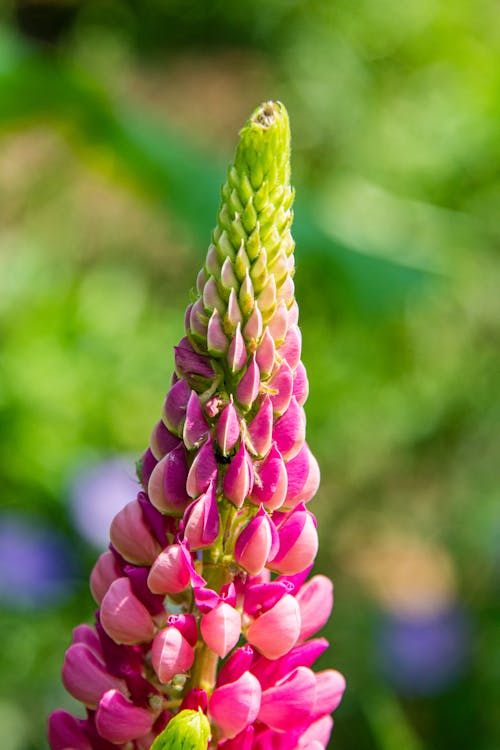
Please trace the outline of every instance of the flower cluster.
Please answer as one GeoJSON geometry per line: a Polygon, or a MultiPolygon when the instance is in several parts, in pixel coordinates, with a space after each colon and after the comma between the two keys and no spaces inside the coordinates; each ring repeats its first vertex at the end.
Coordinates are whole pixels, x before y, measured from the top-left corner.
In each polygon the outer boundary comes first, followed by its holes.
{"type": "Polygon", "coordinates": [[[306,581],[318,549],[316,518],[305,506],[319,487],[319,468],[305,440],[304,404],[309,387],[301,356],[301,339],[294,290],[294,245],[291,234],[293,192],[290,185],[288,116],[280,103],[267,103],[258,108],[243,130],[222,196],[217,226],[185,318],[186,335],[175,349],[175,370],[162,412],[138,469],[142,491],[114,517],[110,530],[110,549],[98,559],[91,575],[91,591],[99,606],[95,627],[77,626],[61,672],[66,689],[87,707],[87,719],[80,719],[60,710],[52,714],[49,724],[51,750],[100,750],[159,747],[167,729],[181,713],[201,712],[210,719],[210,741],[203,734],[197,747],[230,750],[307,750],[325,748],[333,724],[330,714],[339,703],[346,683],[334,669],[314,673],[310,667],[328,645],[324,638],[310,638],[327,622],[333,603],[332,583],[320,574],[306,581]]]}

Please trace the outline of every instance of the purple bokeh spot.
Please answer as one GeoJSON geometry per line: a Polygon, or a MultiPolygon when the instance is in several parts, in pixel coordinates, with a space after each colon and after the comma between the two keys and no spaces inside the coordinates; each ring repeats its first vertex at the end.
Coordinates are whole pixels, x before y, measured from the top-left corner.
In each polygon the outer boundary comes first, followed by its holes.
{"type": "Polygon", "coordinates": [[[52,531],[34,524],[34,522],[12,514],[0,515],[0,600],[8,606],[27,608],[37,608],[54,604],[70,592],[76,577],[76,569],[75,560],[68,544],[59,535],[52,531]]]}
{"type": "Polygon", "coordinates": [[[459,607],[450,607],[439,612],[410,616],[386,615],[380,624],[377,636],[377,658],[383,674],[401,692],[410,695],[420,695],[437,693],[456,681],[466,668],[469,659],[471,631],[469,619],[459,607]]]}
{"type": "Polygon", "coordinates": [[[139,487],[132,460],[124,457],[115,457],[98,464],[90,465],[80,470],[74,477],[71,483],[70,490],[71,511],[75,525],[82,537],[88,542],[100,550],[106,549],[109,543],[109,529],[111,521],[118,511],[125,505],[136,498],[139,487]]]}

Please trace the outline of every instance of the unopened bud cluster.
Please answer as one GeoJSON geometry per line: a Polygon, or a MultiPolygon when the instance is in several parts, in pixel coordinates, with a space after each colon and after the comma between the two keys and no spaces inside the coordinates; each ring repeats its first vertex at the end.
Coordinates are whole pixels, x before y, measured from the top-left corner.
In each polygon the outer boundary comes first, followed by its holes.
{"type": "Polygon", "coordinates": [[[294,291],[294,244],[290,232],[293,194],[290,184],[288,115],[280,103],[265,103],[254,114],[242,131],[235,159],[224,186],[217,225],[185,319],[186,335],[175,349],[175,370],[162,412],[138,469],[142,490],[115,516],[110,529],[110,550],[101,555],[91,575],[91,591],[99,607],[95,626],[77,626],[63,665],[63,681],[68,691],[87,707],[85,720],[57,710],[50,718],[49,735],[52,750],[197,748],[218,747],[228,750],[320,750],[326,746],[332,726],[330,714],[339,703],[346,683],[334,669],[316,673],[310,667],[328,645],[324,638],[311,638],[327,621],[334,600],[331,582],[320,574],[306,581],[318,548],[316,520],[306,506],[319,486],[319,468],[305,440],[304,404],[309,387],[301,356],[301,337],[294,291]]]}

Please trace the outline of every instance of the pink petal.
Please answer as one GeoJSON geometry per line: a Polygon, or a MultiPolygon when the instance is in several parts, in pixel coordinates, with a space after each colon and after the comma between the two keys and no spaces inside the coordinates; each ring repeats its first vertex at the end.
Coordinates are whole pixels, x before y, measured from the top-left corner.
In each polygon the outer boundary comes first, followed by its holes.
{"type": "Polygon", "coordinates": [[[192,562],[190,565],[190,555],[181,544],[172,544],[165,548],[158,556],[151,568],[148,578],[148,585],[151,591],[156,594],[173,593],[179,593],[186,589],[191,580],[192,566],[192,562]]]}
{"type": "Polygon", "coordinates": [[[101,603],[100,616],[102,625],[107,634],[118,644],[127,644],[132,645],[151,640],[154,635],[154,624],[148,611],[133,593],[129,579],[123,576],[112,583],[101,603]]]}
{"type": "Polygon", "coordinates": [[[150,445],[151,451],[157,461],[159,460],[171,450],[177,446],[179,442],[179,437],[168,430],[163,421],[159,421],[153,429],[150,438],[150,445]]]}
{"type": "Polygon", "coordinates": [[[285,459],[289,460],[297,454],[302,446],[305,438],[305,415],[303,409],[298,404],[293,396],[287,410],[276,422],[274,428],[273,437],[276,442],[277,447],[285,459]]]}
{"type": "Polygon", "coordinates": [[[115,744],[123,744],[138,738],[150,731],[154,721],[154,716],[150,711],[136,706],[116,690],[110,690],[102,696],[96,715],[96,727],[101,737],[115,744]]]}
{"type": "Polygon", "coordinates": [[[325,575],[316,575],[303,585],[298,593],[296,598],[298,603],[301,615],[301,626],[299,638],[302,642],[322,628],[326,623],[330,616],[333,605],[333,584],[325,575]]]}
{"type": "Polygon", "coordinates": [[[183,431],[183,437],[184,443],[189,450],[193,450],[199,447],[205,440],[209,434],[209,427],[202,410],[200,400],[198,394],[192,390],[186,409],[186,416],[183,431]]]}
{"type": "Polygon", "coordinates": [[[62,670],[62,681],[67,691],[75,698],[91,708],[96,708],[102,695],[108,690],[113,689],[119,690],[123,693],[127,693],[127,687],[125,681],[108,673],[104,664],[89,647],[82,643],[71,645],[66,652],[62,670]]]}
{"type": "Polygon", "coordinates": [[[272,442],[273,420],[273,410],[272,401],[268,395],[265,395],[256,415],[248,426],[248,434],[250,439],[251,449],[257,456],[262,456],[266,455],[271,447],[272,442]]]}
{"type": "Polygon", "coordinates": [[[280,346],[278,351],[283,360],[287,362],[292,370],[295,370],[300,360],[302,339],[300,330],[297,324],[289,327],[283,344],[280,346]]]}
{"type": "Polygon", "coordinates": [[[196,617],[192,614],[175,614],[169,616],[167,620],[167,625],[170,627],[174,627],[178,629],[191,646],[195,646],[198,640],[198,630],[196,621],[196,617]]]}
{"type": "Polygon", "coordinates": [[[189,386],[185,380],[178,380],[171,388],[167,395],[163,410],[163,419],[169,431],[180,436],[182,432],[182,426],[185,416],[186,409],[190,394],[190,390],[189,386]]]}
{"type": "Polygon", "coordinates": [[[170,681],[176,674],[180,674],[191,668],[194,661],[194,649],[178,629],[174,627],[168,627],[159,631],[153,640],[151,656],[153,666],[160,682],[165,683],[170,681]]]}
{"type": "Polygon", "coordinates": [[[268,559],[272,559],[278,547],[278,537],[274,525],[270,520],[262,505],[257,514],[247,525],[239,535],[235,547],[235,559],[250,575],[255,576],[259,574],[264,568],[268,559]]]}
{"type": "Polygon", "coordinates": [[[313,672],[305,667],[298,667],[296,670],[275,685],[262,693],[261,708],[259,714],[259,719],[273,729],[280,732],[287,732],[303,727],[309,723],[315,700],[316,684],[313,672]]]}
{"type": "Polygon", "coordinates": [[[152,563],[161,550],[161,546],[153,535],[144,517],[140,504],[135,499],[126,505],[115,515],[110,527],[110,540],[117,551],[128,561],[138,565],[148,565],[152,563]]]}
{"type": "Polygon", "coordinates": [[[260,372],[257,364],[255,355],[253,355],[252,359],[246,371],[238,384],[236,391],[236,396],[237,400],[244,408],[249,409],[257,397],[260,387],[260,372]]]}
{"type": "Polygon", "coordinates": [[[309,392],[309,386],[306,369],[302,362],[299,362],[294,374],[293,389],[293,393],[299,405],[303,405],[307,399],[309,392]]]}
{"type": "Polygon", "coordinates": [[[276,556],[268,565],[272,569],[286,575],[292,575],[300,572],[311,565],[317,553],[318,547],[318,537],[315,522],[312,514],[305,510],[303,504],[299,504],[286,518],[284,522],[278,527],[279,543],[279,550],[276,556]]]}
{"type": "Polygon", "coordinates": [[[274,340],[270,332],[268,327],[266,327],[263,334],[262,338],[256,353],[256,360],[262,376],[265,377],[270,375],[273,369],[275,361],[275,345],[274,340]]]}
{"type": "Polygon", "coordinates": [[[189,543],[191,549],[194,550],[205,548],[213,544],[219,533],[220,526],[220,522],[214,484],[212,483],[204,494],[192,503],[186,511],[184,518],[185,525],[184,532],[184,537],[189,543]]]}
{"type": "Polygon", "coordinates": [[[287,653],[296,644],[300,630],[300,612],[295,598],[289,594],[285,594],[272,608],[253,621],[247,631],[246,635],[248,642],[257,648],[259,652],[270,659],[276,659],[287,653]]]}
{"type": "Polygon", "coordinates": [[[219,687],[225,684],[236,681],[241,675],[249,669],[254,657],[254,652],[252,648],[249,644],[245,645],[235,650],[223,665],[220,670],[217,679],[217,686],[219,687]]]}
{"type": "Polygon", "coordinates": [[[241,631],[241,615],[235,608],[222,601],[220,604],[202,617],[200,625],[201,633],[205,642],[219,657],[224,658],[235,645],[239,639],[241,631]]]}
{"type": "Polygon", "coordinates": [[[227,469],[224,479],[224,495],[237,507],[241,507],[245,499],[250,493],[253,483],[253,466],[243,443],[233,458],[227,469]]]}
{"type": "Polygon", "coordinates": [[[217,466],[212,439],[209,435],[207,442],[200,448],[195,457],[189,471],[186,484],[187,491],[191,498],[195,498],[207,490],[209,486],[215,479],[217,475],[217,466]]]}
{"type": "Polygon", "coordinates": [[[236,445],[240,436],[240,426],[238,416],[231,397],[229,404],[225,407],[220,416],[216,428],[216,439],[224,455],[227,455],[236,445]]]}
{"type": "Polygon", "coordinates": [[[92,595],[95,601],[100,604],[109,587],[113,581],[122,576],[122,572],[117,564],[115,556],[112,552],[108,550],[100,555],[94,566],[90,576],[90,587],[92,595]]]}
{"type": "Polygon", "coordinates": [[[229,345],[227,357],[230,370],[233,374],[243,369],[246,364],[248,355],[243,337],[241,331],[240,324],[238,323],[234,336],[229,345]]]}
{"type": "Polygon", "coordinates": [[[315,721],[305,730],[301,736],[298,747],[301,750],[309,750],[309,743],[317,742],[320,748],[326,748],[330,737],[333,726],[333,719],[329,716],[324,716],[320,719],[315,721]]]}
{"type": "Polygon", "coordinates": [[[286,470],[288,478],[288,484],[287,493],[284,504],[288,507],[294,507],[301,502],[308,502],[315,494],[319,486],[320,478],[320,473],[318,464],[306,443],[296,455],[296,456],[286,463],[286,470]]]}
{"type": "Polygon", "coordinates": [[[316,684],[316,695],[313,713],[314,717],[319,717],[331,714],[339,705],[346,687],[346,683],[345,679],[341,673],[335,670],[329,669],[315,674],[316,684]]]}
{"type": "Polygon", "coordinates": [[[268,386],[271,391],[270,396],[274,412],[277,416],[283,414],[289,406],[292,397],[293,385],[293,374],[289,364],[285,360],[276,372],[272,376],[268,382],[268,386]]]}
{"type": "Polygon", "coordinates": [[[148,486],[148,492],[151,502],[159,511],[176,515],[181,515],[190,501],[186,488],[188,468],[185,449],[181,441],[177,447],[168,453],[156,466],[151,475],[148,486]]]}
{"type": "Polygon", "coordinates": [[[228,347],[228,340],[223,328],[222,320],[218,310],[215,309],[210,318],[207,331],[207,346],[209,353],[215,356],[220,356],[225,353],[228,347]]]}
{"type": "Polygon", "coordinates": [[[92,750],[92,746],[84,727],[88,726],[86,721],[75,717],[67,712],[62,710],[56,710],[49,716],[48,731],[49,744],[52,750],[92,750]]]}
{"type": "Polygon", "coordinates": [[[251,501],[258,503],[263,503],[267,509],[274,510],[280,507],[283,503],[286,496],[288,479],[285,464],[280,453],[274,444],[268,454],[258,469],[256,479],[252,490],[251,501]]]}
{"type": "Polygon", "coordinates": [[[273,316],[268,324],[270,332],[276,344],[281,344],[284,340],[286,335],[288,324],[288,312],[285,303],[281,300],[273,316]]]}
{"type": "Polygon", "coordinates": [[[239,679],[234,682],[226,684],[216,689],[210,698],[209,707],[210,714],[219,726],[224,737],[230,738],[234,737],[255,721],[259,712],[261,697],[261,689],[258,681],[250,672],[245,672],[239,679]]]}

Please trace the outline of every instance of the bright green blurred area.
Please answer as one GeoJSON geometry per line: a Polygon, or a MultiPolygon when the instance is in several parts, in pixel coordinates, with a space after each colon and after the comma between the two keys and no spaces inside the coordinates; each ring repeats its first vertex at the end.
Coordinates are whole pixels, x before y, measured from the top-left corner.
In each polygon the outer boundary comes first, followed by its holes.
{"type": "MultiPolygon", "coordinates": [[[[293,171],[296,188],[297,292],[311,390],[307,408],[309,441],[322,467],[322,486],[312,508],[320,519],[321,549],[317,567],[335,579],[336,606],[327,630],[333,645],[321,664],[342,670],[349,687],[337,716],[331,745],[339,750],[497,750],[500,745],[500,490],[500,387],[500,223],[500,7],[495,0],[411,0],[407,2],[242,0],[236,4],[163,1],[20,0],[2,6],[0,34],[0,469],[2,510],[58,531],[69,541],[78,561],[70,593],[60,602],[28,610],[5,602],[0,612],[0,743],[4,750],[45,748],[45,719],[54,707],[76,707],[60,685],[59,671],[74,625],[91,620],[94,607],[85,581],[98,552],[80,537],[69,510],[70,477],[82,464],[118,454],[140,456],[159,414],[173,365],[172,348],[183,334],[183,312],[208,244],[224,173],[240,127],[258,102],[280,98],[289,110],[293,133],[293,171]],[[386,619],[403,616],[415,623],[441,610],[461,613],[464,658],[441,684],[412,690],[382,667],[395,642],[386,619]]],[[[427,657],[429,673],[445,654],[454,628],[435,644],[418,628],[414,641],[427,657]]],[[[410,639],[403,642],[400,665],[413,658],[410,639]]]]}

